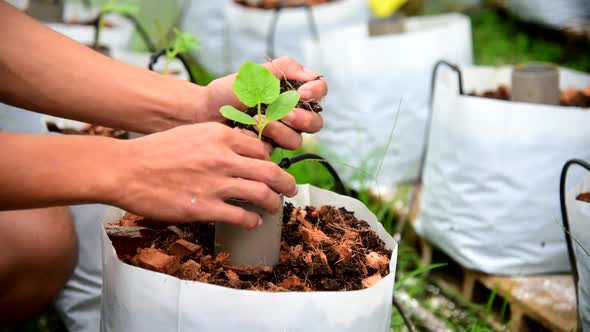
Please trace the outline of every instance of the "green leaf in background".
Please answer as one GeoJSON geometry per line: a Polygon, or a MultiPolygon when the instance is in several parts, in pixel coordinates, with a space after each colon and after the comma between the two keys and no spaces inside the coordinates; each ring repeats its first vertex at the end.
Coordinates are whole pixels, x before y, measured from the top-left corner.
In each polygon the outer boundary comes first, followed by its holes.
{"type": "Polygon", "coordinates": [[[102,13],[116,13],[122,15],[138,15],[140,8],[138,5],[130,3],[120,3],[115,0],[111,0],[102,7],[102,13]]]}
{"type": "Polygon", "coordinates": [[[276,100],[280,93],[280,81],[267,69],[264,66],[248,61],[242,65],[235,80],[232,85],[232,89],[240,101],[248,107],[253,107],[261,103],[270,104],[276,100]]]}
{"type": "Polygon", "coordinates": [[[448,265],[446,264],[448,263],[436,263],[438,264],[434,264],[423,266],[413,271],[408,273],[399,279],[395,284],[395,289],[399,289],[404,282],[413,277],[433,269],[448,265]]]}
{"type": "Polygon", "coordinates": [[[265,115],[268,121],[276,121],[281,119],[294,109],[297,104],[300,98],[299,94],[294,91],[288,91],[279,95],[279,97],[270,105],[267,107],[265,115]]]}
{"type": "Polygon", "coordinates": [[[220,113],[226,118],[233,121],[244,124],[249,125],[254,125],[257,123],[255,119],[251,116],[243,112],[238,110],[232,106],[227,105],[220,108],[220,113]]]}
{"type": "Polygon", "coordinates": [[[193,49],[199,49],[200,47],[198,40],[196,36],[190,33],[180,31],[177,29],[175,29],[175,34],[176,36],[173,48],[177,54],[180,53],[184,53],[189,51],[193,49]]]}

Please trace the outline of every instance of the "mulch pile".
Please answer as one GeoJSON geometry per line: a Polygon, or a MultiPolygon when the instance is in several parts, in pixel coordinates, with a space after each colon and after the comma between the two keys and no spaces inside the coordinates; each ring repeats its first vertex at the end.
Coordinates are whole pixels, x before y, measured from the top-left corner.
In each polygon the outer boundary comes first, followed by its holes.
{"type": "MultiPolygon", "coordinates": [[[[590,86],[582,89],[569,88],[560,92],[560,105],[565,106],[585,108],[590,108],[590,86]]],[[[510,100],[511,96],[511,92],[510,87],[505,85],[501,85],[495,90],[489,90],[482,93],[477,93],[474,91],[467,95],[473,96],[503,100],[510,100]]]]}
{"type": "Polygon", "coordinates": [[[154,221],[130,214],[105,227],[120,259],[129,264],[184,279],[241,289],[275,292],[288,291],[341,291],[356,290],[370,287],[389,274],[389,264],[392,251],[385,248],[384,243],[365,221],[358,220],[351,211],[331,206],[296,208],[288,202],[284,209],[280,261],[278,265],[260,267],[231,265],[229,253],[214,254],[214,223],[191,223],[168,226],[154,226],[154,221]]]}

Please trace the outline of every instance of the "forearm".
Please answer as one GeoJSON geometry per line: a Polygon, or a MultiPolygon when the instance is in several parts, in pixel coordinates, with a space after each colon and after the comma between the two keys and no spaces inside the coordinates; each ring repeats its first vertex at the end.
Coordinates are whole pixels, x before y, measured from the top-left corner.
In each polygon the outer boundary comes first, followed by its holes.
{"type": "Polygon", "coordinates": [[[17,106],[39,112],[122,129],[146,133],[160,131],[184,124],[209,121],[211,116],[206,108],[207,102],[205,89],[185,81],[162,75],[137,67],[124,64],[103,56],[82,45],[39,24],[2,1],[0,5],[0,31],[5,47],[0,48],[0,100],[17,106]]]}
{"type": "Polygon", "coordinates": [[[115,203],[117,191],[115,189],[126,166],[126,142],[104,137],[88,136],[27,135],[0,132],[0,148],[3,156],[0,160],[0,210],[20,209],[96,202],[110,204],[115,203]]]}

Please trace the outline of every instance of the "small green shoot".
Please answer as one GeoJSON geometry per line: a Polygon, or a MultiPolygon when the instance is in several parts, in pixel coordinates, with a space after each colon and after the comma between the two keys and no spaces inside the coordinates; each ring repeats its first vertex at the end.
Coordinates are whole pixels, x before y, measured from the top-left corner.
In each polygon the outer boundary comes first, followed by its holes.
{"type": "Polygon", "coordinates": [[[197,50],[201,48],[199,44],[198,38],[194,35],[187,32],[183,32],[176,28],[174,28],[175,37],[170,44],[166,49],[166,60],[165,65],[163,70],[163,74],[167,75],[169,71],[169,66],[172,60],[179,54],[185,53],[195,49],[197,50]]]}
{"type": "Polygon", "coordinates": [[[289,91],[280,93],[280,82],[268,69],[261,65],[248,61],[242,65],[235,80],[231,86],[235,94],[242,103],[249,107],[256,107],[258,116],[255,118],[241,111],[230,105],[222,106],[220,112],[225,118],[242,124],[254,126],[258,132],[258,138],[262,139],[263,130],[271,122],[280,120],[293,110],[299,101],[300,97],[298,93],[294,91],[289,91]],[[266,104],[266,110],[263,117],[262,110],[262,104],[266,104]]]}
{"type": "Polygon", "coordinates": [[[413,271],[406,274],[397,281],[395,285],[395,289],[399,289],[404,283],[407,280],[413,277],[426,272],[437,268],[442,267],[447,265],[447,263],[435,263],[437,264],[432,264],[424,266],[421,267],[413,271]]]}
{"type": "Polygon", "coordinates": [[[111,0],[103,5],[99,14],[97,26],[95,33],[94,43],[93,47],[98,48],[100,44],[100,39],[102,30],[105,24],[104,17],[109,13],[116,13],[122,16],[133,16],[137,14],[140,9],[138,5],[132,3],[126,2],[120,2],[117,0],[111,0]]]}

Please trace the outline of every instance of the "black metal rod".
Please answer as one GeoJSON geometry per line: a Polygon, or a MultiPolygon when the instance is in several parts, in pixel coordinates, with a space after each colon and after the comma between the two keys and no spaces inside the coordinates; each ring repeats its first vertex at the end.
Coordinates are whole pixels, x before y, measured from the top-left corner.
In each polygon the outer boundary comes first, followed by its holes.
{"type": "MultiPolygon", "coordinates": [[[[190,82],[191,82],[196,84],[197,82],[191,70],[190,65],[188,61],[185,57],[178,53],[175,57],[180,60],[188,74],[190,82]]],[[[161,56],[165,55],[167,49],[163,49],[158,52],[151,55],[150,58],[148,65],[148,69],[152,71],[154,71],[154,67],[155,65],[158,61],[161,56]]]]}
{"type": "Polygon", "coordinates": [[[325,167],[334,179],[335,183],[335,191],[340,194],[344,195],[348,195],[348,193],[345,186],[337,172],[333,167],[327,160],[320,156],[316,154],[310,153],[306,153],[289,158],[287,157],[281,160],[278,165],[282,168],[286,169],[290,167],[291,165],[304,160],[313,160],[317,161],[325,167]]]}
{"type": "Polygon", "coordinates": [[[404,322],[404,323],[410,332],[415,332],[415,328],[414,326],[408,318],[405,313],[401,305],[397,300],[395,296],[395,294],[393,294],[392,299],[392,303],[393,305],[397,310],[400,314],[404,322]]]}
{"type": "Polygon", "coordinates": [[[578,286],[579,276],[577,268],[576,259],[572,239],[571,237],[569,221],[566,204],[565,195],[567,175],[570,167],[573,165],[577,165],[582,167],[589,171],[590,171],[590,164],[584,160],[578,159],[572,159],[565,163],[562,169],[560,179],[560,204],[563,226],[565,230],[565,236],[570,264],[571,264],[572,272],[574,278],[574,282],[576,294],[576,300],[578,311],[578,327],[577,331],[581,331],[581,312],[579,306],[579,301],[578,286]]]}
{"type": "MultiPolygon", "coordinates": [[[[282,7],[276,7],[268,29],[266,42],[267,46],[267,54],[271,59],[276,56],[275,47],[276,32],[278,20],[282,9],[282,7]]],[[[300,5],[292,8],[304,8],[306,13],[310,30],[311,35],[314,40],[319,40],[319,31],[313,13],[313,9],[308,5],[300,5]]]]}

